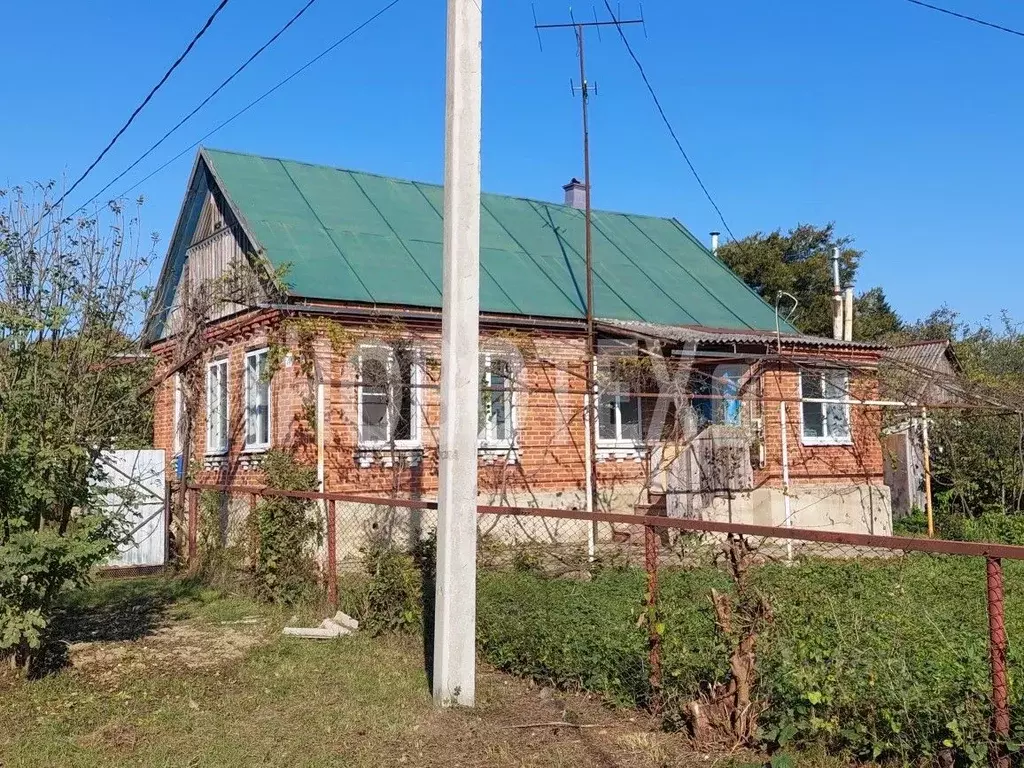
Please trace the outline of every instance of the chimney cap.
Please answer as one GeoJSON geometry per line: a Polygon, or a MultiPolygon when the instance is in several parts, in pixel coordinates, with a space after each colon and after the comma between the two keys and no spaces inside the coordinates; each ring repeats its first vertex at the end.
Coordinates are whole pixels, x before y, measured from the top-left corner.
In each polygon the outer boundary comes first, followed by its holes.
{"type": "Polygon", "coordinates": [[[563,186],[563,190],[568,190],[574,187],[583,187],[584,183],[575,177],[572,177],[569,183],[563,186]]]}

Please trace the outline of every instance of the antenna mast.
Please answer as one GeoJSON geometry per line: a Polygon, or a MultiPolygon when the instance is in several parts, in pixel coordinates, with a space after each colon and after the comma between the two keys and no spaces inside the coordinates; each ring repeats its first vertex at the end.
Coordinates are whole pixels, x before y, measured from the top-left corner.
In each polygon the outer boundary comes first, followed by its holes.
{"type": "MultiPolygon", "coordinates": [[[[643,18],[623,20],[615,17],[607,21],[599,21],[595,15],[594,21],[578,22],[569,9],[571,22],[567,23],[538,24],[534,13],[535,26],[540,44],[540,30],[553,29],[574,29],[576,38],[580,80],[579,92],[581,99],[584,173],[586,302],[586,377],[587,395],[585,399],[588,454],[587,459],[587,511],[593,514],[597,493],[596,475],[597,417],[597,402],[595,382],[596,343],[594,327],[593,275],[592,262],[591,183],[589,143],[589,107],[590,85],[586,77],[585,54],[585,37],[587,29],[594,28],[600,34],[600,27],[643,24],[643,18]]],[[[592,524],[589,539],[591,557],[593,557],[594,539],[594,525],[592,524]]],[[[570,81],[573,96],[577,90],[575,84],[570,81]]],[[[597,85],[595,81],[593,93],[597,94],[597,85]]]]}

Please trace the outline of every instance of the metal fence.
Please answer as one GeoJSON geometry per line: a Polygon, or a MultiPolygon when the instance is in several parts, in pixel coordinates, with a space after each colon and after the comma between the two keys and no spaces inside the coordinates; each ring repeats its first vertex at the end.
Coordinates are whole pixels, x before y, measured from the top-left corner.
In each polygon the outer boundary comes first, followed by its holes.
{"type": "MultiPolygon", "coordinates": [[[[595,514],[563,509],[479,506],[478,564],[480,573],[525,572],[541,578],[585,583],[603,573],[643,573],[631,631],[644,634],[644,657],[638,673],[649,696],[642,703],[657,711],[678,691],[677,677],[687,678],[686,661],[694,652],[678,613],[699,600],[726,641],[727,674],[701,692],[705,718],[716,718],[715,704],[723,700],[750,706],[751,692],[742,690],[743,664],[765,654],[799,678],[803,652],[843,659],[828,666],[834,678],[805,693],[811,704],[848,684],[863,684],[883,692],[900,686],[899,700],[911,706],[914,686],[944,686],[966,700],[983,685],[978,714],[989,723],[992,764],[1009,767],[1011,751],[1011,677],[1008,667],[1007,592],[1013,600],[1017,576],[1024,576],[1024,547],[738,524],[666,517],[661,509],[640,505],[634,514],[595,514]],[[791,647],[762,642],[755,652],[760,624],[771,620],[788,628],[791,647]],[[940,647],[957,659],[954,670],[934,669],[930,660],[940,647]],[[908,662],[891,661],[909,647],[908,662]],[[878,669],[887,669],[889,679],[873,679],[878,669]],[[1011,577],[1010,590],[1005,587],[1004,560],[1011,577]]],[[[410,551],[436,528],[436,502],[338,493],[297,492],[245,486],[190,485],[185,488],[187,517],[179,527],[187,535],[187,557],[196,558],[200,492],[216,492],[224,498],[222,540],[230,540],[233,517],[246,515],[262,497],[290,497],[315,502],[323,516],[323,546],[318,553],[328,602],[338,603],[339,579],[361,568],[364,550],[381,543],[410,551]]],[[[1024,603],[1012,612],[1011,628],[1024,632],[1024,603]]],[[[740,736],[745,725],[733,709],[728,726],[740,736]]],[[[694,729],[707,726],[695,715],[694,729]]]]}

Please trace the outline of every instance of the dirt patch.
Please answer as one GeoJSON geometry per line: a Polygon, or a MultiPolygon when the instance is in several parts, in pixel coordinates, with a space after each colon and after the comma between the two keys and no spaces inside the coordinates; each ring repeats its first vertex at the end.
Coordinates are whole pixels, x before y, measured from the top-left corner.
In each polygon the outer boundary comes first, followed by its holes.
{"type": "Polygon", "coordinates": [[[68,645],[68,659],[74,671],[99,679],[159,673],[166,671],[205,671],[221,667],[244,656],[248,650],[263,642],[264,636],[259,625],[227,626],[205,626],[182,623],[177,623],[157,629],[142,639],[125,642],[81,642],[68,645]]]}
{"type": "Polygon", "coordinates": [[[587,695],[554,691],[484,668],[478,676],[477,705],[474,709],[433,713],[417,727],[415,736],[396,749],[396,762],[419,766],[452,765],[473,768],[489,766],[524,768],[593,766],[597,768],[691,768],[710,765],[712,756],[692,750],[683,735],[662,733],[657,720],[640,712],[612,710],[597,698],[587,695]]]}
{"type": "Polygon", "coordinates": [[[132,724],[116,723],[111,723],[101,727],[89,734],[79,737],[75,741],[78,746],[88,749],[100,749],[119,752],[131,752],[135,748],[138,738],[136,729],[132,724]]]}

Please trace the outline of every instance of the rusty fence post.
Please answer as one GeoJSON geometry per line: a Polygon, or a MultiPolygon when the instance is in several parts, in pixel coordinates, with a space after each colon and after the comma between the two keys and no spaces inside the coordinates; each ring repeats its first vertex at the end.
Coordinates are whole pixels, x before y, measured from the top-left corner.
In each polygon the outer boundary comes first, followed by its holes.
{"type": "Polygon", "coordinates": [[[338,600],[337,567],[336,540],[336,503],[335,499],[328,499],[327,504],[326,534],[327,538],[327,596],[328,602],[332,608],[336,608],[338,600]]]}
{"type": "Polygon", "coordinates": [[[1009,756],[1006,752],[1006,741],[1009,735],[1010,721],[1008,694],[1007,651],[1007,639],[1004,616],[1004,603],[1003,572],[1000,558],[989,556],[986,560],[987,592],[987,599],[989,626],[989,643],[992,685],[992,721],[993,739],[991,757],[992,765],[998,768],[1009,768],[1010,764],[1009,756]]]}
{"type": "Polygon", "coordinates": [[[186,485],[185,490],[188,502],[188,559],[190,569],[196,566],[197,549],[198,517],[198,490],[186,485]]]}
{"type": "Polygon", "coordinates": [[[661,625],[658,608],[658,531],[653,525],[644,525],[645,567],[647,574],[647,591],[645,596],[649,646],[649,681],[651,689],[651,710],[656,714],[660,712],[662,704],[661,695],[662,682],[661,665],[661,625]]]}

